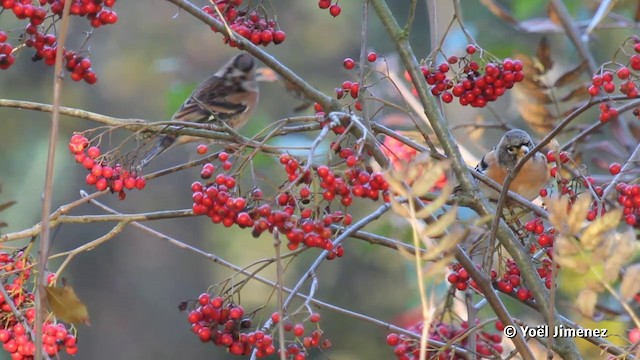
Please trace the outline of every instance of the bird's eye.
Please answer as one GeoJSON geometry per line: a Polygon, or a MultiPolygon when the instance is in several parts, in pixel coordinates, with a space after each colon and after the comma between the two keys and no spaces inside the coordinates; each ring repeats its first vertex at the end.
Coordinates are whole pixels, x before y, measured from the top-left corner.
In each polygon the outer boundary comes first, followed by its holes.
{"type": "Polygon", "coordinates": [[[507,149],[507,151],[511,154],[515,154],[517,150],[518,149],[514,146],[509,146],[507,149]]]}

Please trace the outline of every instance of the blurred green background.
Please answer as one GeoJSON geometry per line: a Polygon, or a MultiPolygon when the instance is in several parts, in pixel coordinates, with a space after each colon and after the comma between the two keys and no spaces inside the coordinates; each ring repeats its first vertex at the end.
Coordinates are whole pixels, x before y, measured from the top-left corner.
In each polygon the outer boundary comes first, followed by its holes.
{"type": "MultiPolygon", "coordinates": [[[[193,299],[210,286],[232,275],[229,270],[130,227],[120,235],[92,251],[83,253],[74,259],[64,275],[89,308],[92,326],[80,326],[78,359],[120,359],[233,358],[211,344],[202,345],[177,307],[182,300],[193,299]]],[[[120,1],[116,5],[119,23],[95,30],[89,41],[91,58],[100,81],[95,85],[65,81],[63,105],[113,116],[158,121],[167,120],[195,85],[238,51],[222,44],[221,36],[166,1],[120,1]]],[[[343,70],[342,60],[346,57],[358,58],[360,42],[361,1],[341,1],[342,15],[333,19],[326,10],[318,10],[316,0],[283,0],[273,2],[281,28],[288,34],[285,43],[265,49],[313,85],[329,94],[345,80],[356,80],[357,72],[343,70]]],[[[351,239],[346,242],[346,257],[323,265],[317,275],[320,281],[316,298],[389,322],[418,305],[413,266],[397,253],[351,239]]],[[[47,113],[0,108],[0,201],[15,200],[19,203],[0,215],[11,226],[4,233],[28,228],[39,221],[50,117],[47,113]]],[[[266,236],[254,240],[248,232],[214,225],[205,217],[148,223],[155,229],[241,266],[273,255],[272,241],[266,236]]],[[[322,309],[321,327],[334,346],[326,354],[313,350],[311,359],[393,359],[392,349],[385,344],[386,330],[322,309]]],[[[115,195],[100,199],[110,206],[127,213],[189,208],[191,203],[190,183],[199,178],[195,169],[152,180],[144,191],[129,191],[126,201],[118,201],[115,195]]],[[[516,52],[534,53],[540,35],[515,33],[476,1],[462,1],[467,26],[479,44],[499,56],[511,56],[516,52]]],[[[50,103],[53,71],[41,63],[32,63],[28,49],[10,70],[0,72],[0,97],[50,103]]],[[[95,125],[84,121],[63,117],[55,171],[54,209],[78,198],[86,173],[68,153],[66,144],[73,131],[81,131],[95,125]]],[[[290,115],[299,102],[289,97],[277,83],[262,84],[261,103],[253,121],[241,133],[253,135],[271,121],[290,115]]],[[[53,252],[68,250],[105,234],[113,224],[63,225],[53,232],[53,252]]],[[[420,1],[411,38],[417,55],[424,59],[430,47],[425,2],[420,1]]],[[[371,8],[368,47],[383,55],[395,49],[371,8]]],[[[409,227],[400,219],[390,216],[367,229],[408,241],[409,227]]],[[[165,153],[149,167],[148,172],[195,158],[194,144],[165,153]]],[[[263,305],[269,288],[253,284],[242,292],[242,304],[248,312],[263,305]]],[[[600,61],[607,58],[628,32],[611,31],[598,35],[600,61]]],[[[520,1],[511,9],[522,19],[544,15],[544,1],[520,1]]],[[[446,111],[452,125],[482,116],[492,119],[490,114],[452,105],[446,111]]],[[[319,251],[313,250],[298,258],[288,270],[287,285],[291,287],[319,251]]],[[[471,150],[480,154],[503,133],[489,130],[484,144],[460,131],[456,132],[471,150]]],[[[467,41],[456,27],[445,42],[445,51],[461,56],[467,41]]],[[[69,48],[77,47],[83,40],[87,20],[73,18],[69,48]]],[[[493,105],[493,110],[522,127],[508,98],[493,105]]],[[[561,35],[551,35],[560,57],[576,61],[571,47],[561,35]]],[[[451,10],[448,0],[437,2],[440,36],[450,20],[451,10]]],[[[408,9],[405,1],[389,1],[400,23],[404,23],[408,9]]],[[[11,14],[1,14],[0,30],[19,29],[11,14]]],[[[263,162],[257,170],[262,177],[276,176],[274,162],[263,162]]],[[[87,204],[74,210],[73,215],[100,214],[101,210],[87,204]]],[[[274,308],[272,303],[256,317],[256,323],[270,315],[274,308]]],[[[128,134],[122,132],[113,137],[114,145],[128,134]]],[[[578,0],[569,5],[582,16],[589,14],[577,10],[578,0]]],[[[367,206],[358,213],[371,209],[370,203],[362,203],[367,206]]],[[[311,137],[299,140],[310,143],[311,137]]]]}

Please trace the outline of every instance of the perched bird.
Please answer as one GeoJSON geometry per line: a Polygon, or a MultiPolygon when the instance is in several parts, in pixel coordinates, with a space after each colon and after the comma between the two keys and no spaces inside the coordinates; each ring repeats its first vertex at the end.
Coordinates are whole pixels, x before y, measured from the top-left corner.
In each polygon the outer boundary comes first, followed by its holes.
{"type": "MultiPolygon", "coordinates": [[[[485,155],[475,169],[502,185],[509,173],[516,165],[534,146],[532,139],[527,132],[519,129],[512,129],[504,134],[497,146],[485,155]]],[[[518,173],[514,180],[511,184],[509,189],[529,200],[535,199],[539,194],[540,189],[546,184],[549,176],[546,163],[546,157],[538,152],[527,161],[518,173]]],[[[481,189],[491,200],[498,200],[499,194],[497,191],[483,184],[479,184],[481,189]]]]}
{"type": "MultiPolygon", "coordinates": [[[[248,121],[256,107],[258,100],[258,88],[256,76],[256,61],[252,56],[246,53],[241,53],[231,59],[214,74],[199,84],[172,117],[171,121],[196,122],[202,123],[215,122],[224,123],[235,130],[241,128],[248,121]]],[[[165,134],[158,138],[155,145],[140,162],[139,168],[144,167],[154,158],[175,143],[191,142],[193,138],[171,134],[165,134]]]]}

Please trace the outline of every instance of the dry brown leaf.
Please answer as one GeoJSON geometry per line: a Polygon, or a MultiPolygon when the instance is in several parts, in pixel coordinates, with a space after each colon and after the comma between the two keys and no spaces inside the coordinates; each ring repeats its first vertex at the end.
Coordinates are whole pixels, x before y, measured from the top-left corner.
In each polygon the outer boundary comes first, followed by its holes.
{"type": "Polygon", "coordinates": [[[546,36],[541,38],[541,39],[536,52],[536,58],[538,62],[542,65],[543,72],[541,73],[545,73],[553,67],[553,61],[551,57],[551,51],[550,46],[548,40],[546,36]]]}
{"type": "Polygon", "coordinates": [[[590,96],[588,92],[588,87],[586,86],[581,86],[576,88],[563,97],[558,101],[563,102],[567,102],[583,100],[587,100],[590,96]]]}
{"type": "Polygon", "coordinates": [[[574,82],[580,78],[587,69],[588,71],[588,66],[586,62],[583,62],[576,67],[566,72],[562,75],[554,82],[553,87],[562,87],[570,84],[574,82]]]}
{"type": "Polygon", "coordinates": [[[601,217],[592,221],[582,234],[581,241],[585,249],[592,250],[600,244],[603,239],[603,235],[616,227],[620,223],[622,212],[621,208],[610,210],[601,217]]]}
{"type": "Polygon", "coordinates": [[[46,295],[49,306],[51,310],[57,318],[65,322],[73,324],[89,324],[89,317],[87,307],[77,296],[73,288],[68,285],[61,287],[45,287],[46,295]]]}
{"type": "Polygon", "coordinates": [[[506,23],[512,24],[518,26],[518,20],[514,17],[511,14],[507,9],[497,2],[492,0],[481,0],[481,3],[491,12],[506,23]]]}
{"type": "Polygon", "coordinates": [[[8,208],[16,203],[16,201],[11,201],[1,204],[0,205],[0,211],[2,211],[8,208]]]}
{"type": "Polygon", "coordinates": [[[581,194],[576,201],[572,206],[567,217],[568,232],[564,234],[577,235],[584,223],[592,201],[591,194],[586,192],[581,194]]]}
{"type": "Polygon", "coordinates": [[[552,2],[549,2],[546,8],[546,12],[551,22],[559,26],[562,26],[562,21],[561,21],[556,9],[552,2]]]}
{"type": "Polygon", "coordinates": [[[620,286],[620,292],[621,298],[625,301],[629,301],[634,298],[635,295],[640,292],[640,263],[638,263],[630,266],[625,269],[625,273],[620,286]]]}
{"type": "Polygon", "coordinates": [[[589,318],[593,318],[595,308],[597,301],[597,293],[590,289],[583,289],[578,295],[576,300],[576,304],[580,312],[585,316],[589,318]]]}

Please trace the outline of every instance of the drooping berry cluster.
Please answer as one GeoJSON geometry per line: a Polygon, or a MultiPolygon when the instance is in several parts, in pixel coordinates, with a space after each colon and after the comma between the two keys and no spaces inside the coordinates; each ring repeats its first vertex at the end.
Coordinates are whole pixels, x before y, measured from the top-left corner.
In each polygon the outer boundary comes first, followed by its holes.
{"type": "MultiPolygon", "coordinates": [[[[332,148],[346,164],[347,168],[343,173],[336,172],[327,166],[320,166],[313,170],[302,166],[298,160],[287,154],[282,154],[278,159],[287,175],[288,181],[272,201],[265,200],[261,190],[256,188],[248,196],[239,194],[235,177],[226,173],[234,166],[229,160],[229,154],[222,152],[216,156],[222,164],[223,173],[216,174],[214,180],[207,183],[196,182],[191,185],[194,213],[198,215],[206,215],[215,223],[221,223],[227,227],[237,225],[242,228],[252,228],[252,236],[258,237],[265,232],[272,233],[276,230],[287,238],[289,250],[295,250],[301,245],[327,250],[329,260],[343,255],[343,246],[334,246],[332,242],[333,234],[332,225],[339,224],[347,226],[352,223],[352,216],[346,211],[329,209],[336,206],[347,208],[352,204],[354,197],[378,201],[381,197],[385,201],[389,201],[389,186],[381,173],[373,172],[362,167],[362,162],[354,150],[334,144],[332,148]],[[311,183],[318,182],[318,191],[312,190],[311,183]]],[[[211,179],[218,168],[210,162],[202,167],[201,178],[211,179]]]]}
{"type": "MultiPolygon", "coordinates": [[[[221,296],[213,296],[208,293],[202,293],[192,306],[196,307],[188,313],[187,318],[192,330],[203,343],[211,342],[217,346],[228,348],[228,352],[235,355],[250,355],[254,350],[258,359],[276,354],[278,350],[270,333],[264,330],[252,330],[252,318],[255,313],[247,314],[242,306],[229,301],[221,296]]],[[[327,339],[322,340],[322,331],[317,329],[306,335],[303,322],[294,324],[287,320],[283,324],[286,333],[291,333],[295,336],[291,341],[287,341],[288,345],[285,351],[288,358],[298,360],[305,360],[309,349],[321,346],[325,349],[331,347],[331,342],[327,339]]],[[[316,313],[310,315],[308,319],[311,323],[316,324],[320,321],[320,315],[316,313]]],[[[280,314],[276,312],[271,315],[272,324],[276,325],[280,320],[280,314]]],[[[180,308],[184,310],[189,306],[189,302],[182,303],[180,308]]]]}
{"type": "MultiPolygon", "coordinates": [[[[288,341],[289,343],[285,351],[287,358],[294,360],[305,360],[308,355],[308,351],[313,348],[321,347],[324,349],[329,349],[332,345],[330,340],[326,338],[322,339],[323,332],[317,328],[310,333],[305,334],[305,327],[303,323],[299,322],[294,324],[290,321],[285,321],[283,325],[285,333],[292,333],[294,337],[293,341],[288,341]]],[[[307,320],[313,324],[317,324],[321,318],[319,313],[312,313],[307,320]]],[[[271,315],[272,324],[275,325],[280,322],[280,314],[276,312],[271,315]]]]}
{"type": "MultiPolygon", "coordinates": [[[[1,0],[0,7],[5,10],[11,10],[15,17],[21,20],[28,19],[29,21],[21,35],[15,37],[16,41],[20,41],[28,48],[32,48],[36,51],[32,58],[33,61],[43,60],[46,65],[52,66],[55,62],[55,58],[57,50],[57,37],[55,33],[49,31],[55,28],[55,23],[60,20],[65,2],[61,0],[39,0],[35,6],[31,0],[1,0]],[[45,24],[46,19],[50,19],[51,24],[45,24]]],[[[96,28],[103,25],[116,23],[118,19],[117,13],[111,9],[115,4],[116,0],[73,0],[69,13],[74,16],[87,17],[92,27],[96,28]]],[[[63,49],[66,63],[66,69],[71,72],[71,77],[75,82],[84,79],[88,84],[94,84],[97,80],[96,74],[91,68],[91,63],[87,58],[67,49],[63,49]]],[[[8,69],[15,61],[15,54],[21,47],[7,42],[9,36],[0,30],[0,69],[8,69]]]]}
{"type": "Polygon", "coordinates": [[[335,17],[339,16],[342,10],[337,1],[335,2],[337,3],[331,3],[334,1],[330,0],[319,0],[318,3],[318,7],[321,9],[328,9],[330,14],[334,17],[335,17]]]}
{"type": "Polygon", "coordinates": [[[495,59],[485,64],[482,68],[479,62],[473,59],[478,49],[475,45],[467,45],[465,56],[461,57],[451,56],[444,62],[438,65],[422,66],[421,70],[426,80],[427,84],[431,86],[431,93],[441,98],[443,102],[448,103],[452,102],[455,96],[461,105],[470,105],[474,107],[484,107],[489,102],[495,101],[518,82],[522,81],[524,77],[522,62],[508,58],[501,60],[495,59]]]}
{"type": "Polygon", "coordinates": [[[229,302],[218,296],[212,297],[207,293],[203,293],[198,298],[195,309],[189,312],[187,318],[193,331],[203,343],[212,342],[217,346],[226,347],[231,354],[240,355],[249,355],[254,347],[268,355],[274,354],[276,350],[271,336],[261,331],[251,332],[252,322],[251,318],[246,315],[242,306],[229,302]]]}
{"type": "Polygon", "coordinates": [[[124,190],[131,190],[135,188],[141,191],[146,185],[146,180],[141,176],[137,176],[135,173],[125,169],[119,164],[109,165],[106,159],[101,154],[101,150],[96,146],[89,146],[90,142],[85,136],[76,133],[70,138],[69,148],[70,152],[75,155],[76,162],[82,164],[83,167],[89,171],[85,179],[86,185],[95,186],[98,191],[102,191],[109,189],[114,193],[118,193],[120,199],[124,199],[126,195],[124,190]]]}
{"type": "MultiPolygon", "coordinates": [[[[12,359],[20,359],[29,360],[34,358],[35,353],[34,334],[30,333],[25,325],[32,329],[34,325],[36,313],[34,300],[35,298],[31,288],[32,260],[28,255],[20,251],[13,254],[0,251],[0,274],[4,280],[2,285],[10,298],[0,297],[0,318],[2,322],[0,329],[0,341],[4,350],[9,353],[12,359]],[[21,319],[15,316],[10,303],[14,306],[21,315],[21,319]]],[[[56,324],[49,322],[45,322],[43,330],[43,346],[46,354],[54,358],[62,349],[72,356],[77,353],[76,337],[68,331],[65,325],[60,323],[56,324]]],[[[48,283],[52,280],[52,276],[48,276],[48,283]]]]}
{"type": "MultiPolygon", "coordinates": [[[[268,18],[268,16],[262,7],[257,8],[253,10],[248,8],[242,9],[237,8],[242,4],[242,0],[216,0],[214,3],[224,18],[230,29],[236,32],[243,37],[251,41],[253,44],[266,46],[272,43],[279,44],[285,40],[286,36],[285,32],[278,29],[278,25],[276,21],[268,18]]],[[[202,10],[216,19],[220,19],[218,13],[212,6],[204,6],[202,10]]],[[[225,35],[224,41],[232,47],[237,47],[237,42],[225,35]]],[[[213,32],[217,32],[216,28],[212,27],[213,32]]]]}
{"type": "MultiPolygon", "coordinates": [[[[469,337],[467,333],[469,327],[467,322],[463,322],[459,325],[444,323],[441,322],[430,326],[428,334],[429,339],[446,343],[450,342],[454,345],[461,347],[467,347],[469,343],[469,337]]],[[[387,336],[386,341],[388,345],[394,347],[394,353],[399,360],[414,360],[419,359],[420,351],[420,341],[403,334],[398,334],[392,333],[387,336]]],[[[494,352],[502,353],[504,349],[501,344],[502,338],[501,334],[494,334],[484,331],[476,331],[474,336],[476,341],[476,349],[474,349],[479,358],[494,358],[494,352]]],[[[432,347],[428,347],[427,352],[427,358],[433,358],[438,355],[438,359],[463,359],[465,358],[457,354],[450,348],[446,348],[440,349],[432,347]]],[[[419,335],[422,331],[422,321],[418,324],[407,329],[419,335]]],[[[500,331],[499,326],[500,324],[496,324],[496,328],[500,331]]]]}
{"type": "MultiPolygon", "coordinates": [[[[361,84],[357,82],[347,80],[342,83],[340,87],[335,88],[335,95],[338,100],[347,99],[347,93],[353,100],[345,105],[348,106],[353,105],[357,111],[362,111],[362,104],[357,100],[359,96],[361,84]]],[[[356,67],[357,63],[351,58],[345,58],[343,62],[343,67],[348,70],[352,70],[356,67]]],[[[378,55],[374,52],[370,52],[367,56],[367,61],[372,63],[378,60],[378,55]]],[[[325,113],[320,105],[316,103],[315,108],[316,113],[325,113]]]]}
{"type": "Polygon", "coordinates": [[[633,36],[625,41],[620,52],[617,53],[622,55],[624,59],[610,62],[602,67],[599,72],[592,77],[592,83],[588,89],[589,94],[593,97],[601,94],[601,90],[606,94],[613,94],[616,90],[625,95],[630,99],[635,98],[639,95],[637,82],[640,78],[638,71],[640,71],[640,38],[633,36]],[[619,82],[617,87],[614,77],[614,73],[619,82]],[[627,47],[632,48],[627,51],[627,47]]]}

